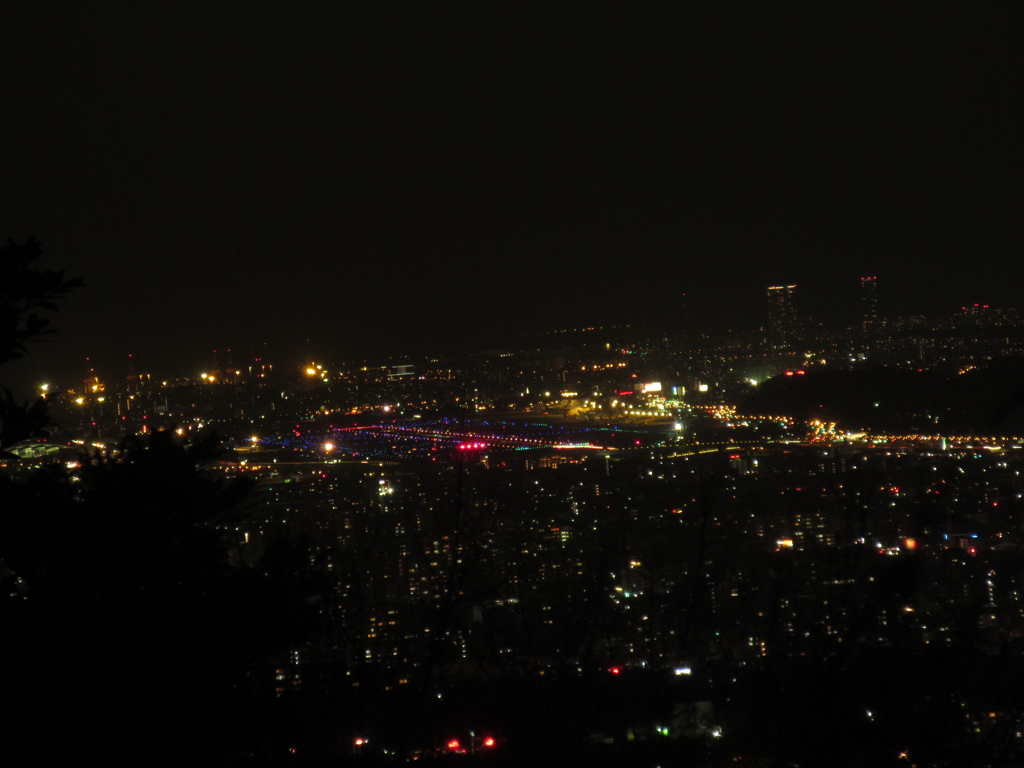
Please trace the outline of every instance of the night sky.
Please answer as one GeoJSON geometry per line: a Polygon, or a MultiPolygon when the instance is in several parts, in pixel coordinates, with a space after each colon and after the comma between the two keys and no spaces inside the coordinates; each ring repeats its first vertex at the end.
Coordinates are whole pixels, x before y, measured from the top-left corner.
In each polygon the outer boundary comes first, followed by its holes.
{"type": "Polygon", "coordinates": [[[670,316],[686,292],[694,325],[741,327],[765,322],[765,285],[798,282],[803,310],[823,320],[853,319],[852,291],[859,275],[878,275],[882,313],[947,312],[968,301],[1019,307],[1024,275],[1020,144],[1024,135],[1019,16],[942,3],[869,11],[852,4],[714,4],[714,13],[621,4],[527,12],[511,4],[186,3],[8,3],[0,9],[0,238],[40,238],[47,262],[87,281],[56,317],[59,334],[14,373],[24,378],[80,374],[87,354],[106,376],[122,375],[128,352],[157,375],[194,374],[212,361],[211,349],[233,348],[241,358],[263,343],[277,361],[312,355],[332,359],[509,346],[517,333],[569,326],[620,323],[670,316]]]}

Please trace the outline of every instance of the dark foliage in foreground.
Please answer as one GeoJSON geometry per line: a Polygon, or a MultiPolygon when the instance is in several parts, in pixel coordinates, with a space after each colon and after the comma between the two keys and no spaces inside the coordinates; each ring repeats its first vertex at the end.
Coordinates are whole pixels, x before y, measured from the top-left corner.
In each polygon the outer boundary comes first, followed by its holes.
{"type": "Polygon", "coordinates": [[[262,754],[270,749],[259,719],[271,716],[273,670],[279,654],[308,627],[309,615],[302,600],[317,588],[312,582],[271,580],[258,568],[241,568],[229,563],[228,519],[248,489],[244,483],[214,479],[203,470],[215,443],[210,439],[187,447],[167,433],[126,440],[116,452],[89,454],[78,481],[60,469],[41,473],[20,484],[5,480],[0,488],[0,560],[3,564],[2,655],[12,663],[4,686],[21,738],[4,740],[9,756],[110,755],[116,764],[220,765],[229,754],[262,754]],[[33,724],[60,737],[42,740],[30,736],[33,724]]]}
{"type": "MultiPolygon", "coordinates": [[[[273,674],[282,657],[309,629],[319,583],[309,576],[308,557],[289,541],[263,542],[260,558],[243,558],[234,523],[250,484],[218,477],[214,465],[219,440],[209,434],[186,446],[170,432],[125,438],[114,450],[85,450],[75,471],[58,464],[0,477],[0,651],[5,669],[3,681],[5,739],[0,744],[0,763],[11,766],[60,764],[99,758],[107,765],[222,765],[241,760],[256,764],[287,752],[283,728],[271,727],[289,719],[274,697],[273,674]]],[[[0,248],[0,364],[23,357],[29,344],[54,331],[45,315],[82,282],[56,270],[39,268],[40,244],[34,238],[0,248]]],[[[0,452],[24,439],[46,435],[50,419],[45,398],[20,404],[6,388],[0,395],[0,452]]]]}
{"type": "MultiPolygon", "coordinates": [[[[58,302],[74,289],[82,286],[82,281],[77,278],[68,279],[62,270],[41,269],[35,264],[41,255],[41,244],[32,237],[20,245],[12,241],[0,248],[0,364],[21,358],[27,351],[27,344],[54,332],[49,319],[41,313],[58,311],[58,302]]],[[[44,435],[49,421],[45,401],[41,398],[29,403],[18,403],[8,388],[0,389],[0,458],[7,448],[21,440],[44,435]]]]}

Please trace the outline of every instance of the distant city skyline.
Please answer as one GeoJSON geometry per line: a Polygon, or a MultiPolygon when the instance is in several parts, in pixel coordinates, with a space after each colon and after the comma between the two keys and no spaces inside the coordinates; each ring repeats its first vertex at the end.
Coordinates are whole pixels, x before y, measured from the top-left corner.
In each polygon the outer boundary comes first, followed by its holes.
{"type": "Polygon", "coordinates": [[[442,336],[435,345],[367,349],[363,354],[348,354],[325,337],[307,339],[295,346],[283,346],[268,342],[234,345],[177,347],[172,355],[136,353],[74,356],[64,340],[62,323],[71,315],[74,297],[65,302],[65,310],[53,316],[59,331],[53,336],[36,344],[26,358],[7,365],[8,381],[28,394],[43,382],[58,381],[69,386],[98,377],[119,386],[122,380],[131,381],[144,374],[148,380],[194,378],[204,371],[248,370],[276,366],[278,370],[303,368],[312,361],[349,365],[366,363],[378,365],[401,360],[435,358],[462,359],[467,355],[501,349],[512,351],[570,348],[592,336],[638,341],[653,336],[675,339],[681,351],[705,336],[711,338],[726,334],[765,344],[765,351],[784,355],[795,351],[796,344],[821,332],[847,332],[853,340],[870,327],[881,333],[883,327],[917,318],[940,324],[965,313],[977,316],[980,310],[1024,311],[1024,305],[996,306],[974,302],[955,303],[937,312],[914,312],[891,297],[892,307],[879,300],[879,282],[885,291],[886,282],[875,275],[853,279],[830,290],[817,289],[805,283],[761,287],[759,300],[749,302],[756,310],[751,317],[706,316],[691,324],[685,323],[690,296],[679,296],[677,304],[667,303],[621,322],[589,325],[584,322],[571,322],[558,327],[525,327],[512,331],[496,327],[490,337],[481,336],[480,344],[446,345],[442,336]],[[824,296],[828,301],[828,315],[815,314],[824,296]]]}

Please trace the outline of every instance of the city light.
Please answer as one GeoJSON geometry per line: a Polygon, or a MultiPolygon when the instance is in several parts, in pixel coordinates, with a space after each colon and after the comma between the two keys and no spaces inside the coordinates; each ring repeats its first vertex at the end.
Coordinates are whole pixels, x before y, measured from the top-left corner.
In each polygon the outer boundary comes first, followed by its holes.
{"type": "Polygon", "coordinates": [[[164,3],[74,4],[70,15],[28,2],[5,14],[4,134],[12,151],[1,179],[16,203],[9,236],[40,228],[41,241],[0,243],[0,547],[8,766],[81,762],[299,768],[582,766],[726,768],[852,765],[881,768],[1024,767],[1024,292],[1018,148],[1022,126],[1015,4],[911,8],[895,3],[744,7],[724,3],[561,13],[556,4],[465,13],[337,3],[191,11],[164,3]]]}
{"type": "MultiPolygon", "coordinates": [[[[379,577],[400,600],[435,599],[451,586],[445,571],[463,564],[478,533],[467,525],[455,536],[430,531],[431,521],[456,506],[459,523],[488,520],[492,511],[522,516],[522,526],[544,542],[523,538],[513,527],[486,541],[489,558],[529,558],[525,574],[506,568],[509,581],[543,581],[556,571],[583,580],[590,576],[586,561],[573,553],[609,545],[609,493],[616,492],[616,478],[627,476],[648,486],[655,506],[646,510],[633,497],[626,513],[636,520],[649,513],[655,537],[694,528],[706,515],[694,478],[709,470],[701,457],[720,462],[723,513],[714,521],[722,534],[786,561],[772,567],[803,576],[804,559],[829,546],[849,546],[829,512],[865,481],[855,476],[870,468],[872,502],[882,499],[892,528],[869,530],[861,540],[880,561],[946,552],[963,564],[982,563],[1012,540],[1012,533],[949,534],[919,539],[903,535],[908,505],[929,494],[962,507],[976,473],[986,516],[994,521],[1018,499],[1019,438],[977,434],[940,436],[938,428],[905,434],[844,426],[837,406],[835,421],[771,412],[742,404],[759,379],[713,373],[695,389],[713,395],[686,401],[677,382],[661,379],[656,368],[616,374],[618,380],[514,383],[502,400],[487,399],[470,385],[448,400],[441,393],[393,385],[389,366],[363,368],[348,387],[311,394],[310,384],[327,376],[322,365],[297,366],[290,381],[265,392],[272,406],[259,413],[258,399],[240,398],[234,387],[210,387],[202,399],[194,395],[195,376],[173,382],[154,399],[132,376],[128,392],[99,396],[99,378],[88,378],[77,416],[109,448],[111,432],[82,414],[119,416],[118,427],[144,431],[173,430],[182,437],[201,423],[198,409],[221,399],[224,406],[234,401],[255,434],[237,437],[221,471],[252,477],[271,503],[287,503],[289,511],[337,497],[349,478],[364,477],[372,499],[363,504],[384,526],[373,535],[393,536],[400,551],[414,551],[419,534],[431,535],[421,561],[398,573],[383,566],[379,577]],[[411,458],[445,472],[458,465],[458,478],[441,474],[443,491],[433,495],[411,458]],[[526,479],[524,499],[504,500],[500,487],[518,489],[526,479]],[[916,474],[899,472],[900,463],[929,470],[919,486],[916,474]],[[509,404],[521,390],[528,401],[509,404]],[[460,410],[455,415],[437,416],[447,408],[460,410]],[[187,395],[174,401],[176,385],[187,395]]],[[[622,547],[603,601],[632,623],[637,634],[665,632],[666,620],[644,597],[664,567],[659,558],[622,547]]],[[[374,608],[365,648],[367,663],[395,664],[397,684],[407,684],[410,658],[395,657],[396,637],[434,638],[433,627],[417,627],[393,608],[374,608]]],[[[849,591],[846,579],[828,575],[820,620],[783,611],[797,653],[805,653],[815,637],[838,643],[846,639],[843,612],[831,608],[833,596],[849,591]]],[[[625,665],[601,666],[603,683],[615,689],[646,669],[684,686],[708,658],[689,658],[685,665],[635,647],[628,656],[612,651],[625,665]]],[[[748,629],[722,630],[722,637],[745,659],[771,659],[787,651],[749,615],[748,629]]],[[[908,594],[897,609],[903,622],[921,623],[923,643],[947,642],[926,596],[908,594]]],[[[433,751],[477,755],[496,745],[494,737],[472,732],[433,751]]],[[[746,584],[729,576],[718,589],[741,613],[746,584]]],[[[779,383],[807,375],[793,360],[770,366],[779,383]]],[[[567,621],[552,598],[538,608],[552,626],[567,621]]],[[[531,599],[510,589],[493,602],[495,609],[531,599]]],[[[345,509],[347,531],[360,531],[359,509],[345,509]]],[[[884,622],[871,628],[879,644],[894,642],[884,622]]],[[[608,366],[589,363],[581,367],[588,378],[608,366]]],[[[720,727],[702,727],[707,738],[724,739],[720,727]]],[[[349,743],[355,755],[369,741],[360,735],[349,743]]],[[[679,730],[651,723],[645,726],[665,736],[679,730]]],[[[237,540],[254,541],[258,533],[236,530],[237,540]]],[[[203,372],[198,380],[213,384],[222,374],[203,372]]],[[[515,660],[522,651],[510,645],[501,652],[515,660]]],[[[799,581],[807,590],[817,589],[813,575],[799,581]]],[[[1000,594],[989,580],[989,598],[994,602],[1000,594]]],[[[55,385],[38,385],[38,392],[56,391],[55,385]]],[[[865,392],[866,406],[879,401],[865,392]]]]}

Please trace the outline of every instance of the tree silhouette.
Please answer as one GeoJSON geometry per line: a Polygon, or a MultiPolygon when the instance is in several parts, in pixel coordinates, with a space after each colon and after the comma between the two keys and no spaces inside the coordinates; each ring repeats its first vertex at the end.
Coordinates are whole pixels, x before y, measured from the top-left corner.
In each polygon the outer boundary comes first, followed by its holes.
{"type": "Polygon", "coordinates": [[[48,318],[41,316],[39,312],[57,312],[57,302],[67,296],[70,291],[83,285],[80,278],[67,279],[63,270],[40,269],[35,263],[41,257],[41,244],[33,236],[20,246],[10,239],[0,250],[0,364],[22,357],[27,351],[26,343],[54,331],[48,318]]]}
{"type": "MultiPolygon", "coordinates": [[[[0,364],[24,357],[29,342],[54,332],[49,319],[39,313],[58,311],[58,301],[83,284],[79,278],[67,279],[63,270],[40,269],[36,264],[41,254],[41,244],[33,236],[20,246],[12,240],[0,248],[0,364]]],[[[30,437],[40,436],[49,422],[44,400],[40,399],[31,403],[17,403],[9,389],[4,388],[0,401],[0,455],[13,444],[30,437]]]]}
{"type": "MultiPolygon", "coordinates": [[[[85,452],[77,469],[54,465],[19,476],[0,475],[0,653],[4,661],[5,738],[0,745],[0,763],[11,766],[60,764],[61,759],[97,757],[114,764],[197,766],[235,764],[247,756],[246,764],[273,764],[275,756],[287,754],[289,733],[267,727],[280,719],[272,679],[283,655],[300,642],[314,615],[309,605],[320,585],[304,573],[273,574],[258,561],[243,567],[230,559],[242,523],[240,505],[250,487],[246,481],[226,477],[216,466],[219,439],[209,433],[187,445],[169,431],[125,438],[114,449],[85,452]]],[[[51,330],[38,311],[54,311],[54,303],[80,284],[59,272],[34,269],[40,246],[33,240],[0,250],[0,363],[22,356],[28,342],[51,330]]],[[[17,405],[9,393],[0,402],[5,447],[40,431],[48,418],[43,404],[17,405]]]]}

